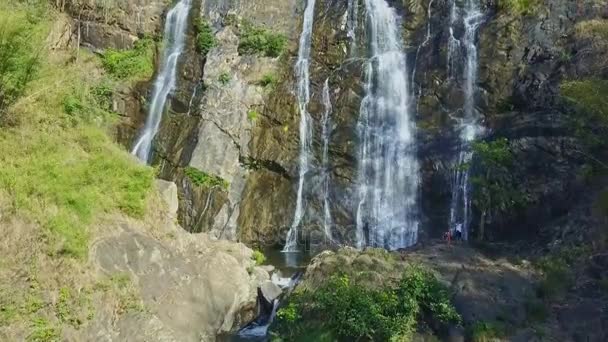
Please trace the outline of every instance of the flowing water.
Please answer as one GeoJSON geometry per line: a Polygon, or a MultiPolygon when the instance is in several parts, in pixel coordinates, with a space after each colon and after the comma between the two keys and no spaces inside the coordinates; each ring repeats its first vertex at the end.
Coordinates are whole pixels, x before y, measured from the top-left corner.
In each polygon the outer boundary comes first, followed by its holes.
{"type": "Polygon", "coordinates": [[[448,61],[448,65],[457,61],[454,57],[464,55],[464,65],[462,78],[465,98],[463,109],[463,116],[458,125],[460,143],[458,156],[455,162],[455,169],[452,176],[452,196],[450,210],[450,221],[448,225],[452,228],[461,225],[463,239],[467,241],[471,215],[471,194],[469,170],[466,166],[472,159],[471,143],[480,135],[482,130],[479,120],[479,114],[476,110],[475,105],[476,84],[478,68],[478,49],[476,41],[478,29],[483,22],[484,17],[478,5],[478,0],[467,0],[464,9],[459,9],[454,2],[452,12],[452,26],[461,19],[464,26],[464,35],[461,41],[453,37],[453,28],[450,27],[451,36],[449,41],[459,42],[449,48],[451,61],[448,61]]]}
{"type": "Polygon", "coordinates": [[[147,162],[149,158],[153,140],[158,131],[168,96],[175,86],[178,60],[184,48],[185,38],[188,20],[188,16],[191,6],[192,0],[181,0],[168,12],[165,25],[163,46],[165,47],[162,58],[159,72],[154,83],[153,91],[147,118],[144,126],[139,135],[132,150],[132,154],[137,156],[142,161],[147,162]]]}
{"type": "Polygon", "coordinates": [[[358,176],[358,186],[359,202],[356,210],[357,236],[357,244],[360,249],[365,245],[396,249],[410,246],[416,242],[418,230],[417,199],[419,184],[419,171],[415,147],[415,126],[410,113],[410,97],[406,57],[403,51],[400,20],[395,11],[385,0],[365,0],[369,50],[370,57],[366,66],[365,96],[361,104],[358,130],[360,142],[358,176]]]}
{"type": "Polygon", "coordinates": [[[309,62],[311,51],[311,42],[313,26],[315,0],[308,0],[304,14],[302,33],[300,37],[298,57],[295,68],[297,80],[297,97],[300,116],[299,134],[300,140],[299,167],[299,177],[296,204],[293,220],[287,236],[286,243],[283,250],[286,252],[293,252],[297,251],[297,245],[298,231],[304,211],[304,200],[303,196],[304,184],[306,175],[310,168],[312,131],[310,114],[308,112],[308,105],[310,98],[309,62]]]}
{"type": "Polygon", "coordinates": [[[330,241],[333,240],[331,231],[332,219],[329,202],[330,176],[328,160],[328,154],[330,138],[332,106],[331,101],[329,87],[329,79],[326,79],[324,83],[323,92],[323,97],[324,111],[322,119],[322,130],[323,146],[322,157],[323,179],[323,198],[324,214],[323,225],[326,238],[330,241]]]}
{"type": "Polygon", "coordinates": [[[356,52],[356,36],[358,24],[358,10],[359,0],[348,0],[347,9],[348,16],[347,27],[347,37],[351,40],[350,48],[350,52],[353,56],[356,52]]]}

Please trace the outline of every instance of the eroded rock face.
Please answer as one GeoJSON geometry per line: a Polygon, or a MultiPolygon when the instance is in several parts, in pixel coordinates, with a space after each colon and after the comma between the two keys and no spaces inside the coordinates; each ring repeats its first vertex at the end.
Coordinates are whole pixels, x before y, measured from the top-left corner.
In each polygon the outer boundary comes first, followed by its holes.
{"type": "MultiPolygon", "coordinates": [[[[88,338],[100,340],[183,341],[214,341],[217,334],[230,331],[253,318],[258,286],[268,281],[269,275],[252,260],[252,250],[242,244],[226,241],[214,241],[206,234],[192,235],[173,223],[172,215],[168,215],[165,223],[154,230],[159,237],[153,237],[135,222],[117,222],[114,227],[106,227],[114,233],[95,242],[91,249],[91,264],[100,276],[127,276],[137,288],[143,309],[115,318],[111,313],[112,308],[100,308],[100,316],[88,330],[88,338]]],[[[175,184],[163,184],[162,194],[175,191],[175,184]]],[[[168,196],[169,204],[174,203],[174,196],[168,196]]]]}
{"type": "Polygon", "coordinates": [[[67,0],[62,7],[68,10],[75,21],[74,26],[74,37],[80,40],[80,43],[97,49],[114,48],[119,49],[132,48],[135,41],[143,35],[154,36],[161,32],[162,15],[170,2],[166,0],[122,0],[110,1],[88,0],[67,0]]]}

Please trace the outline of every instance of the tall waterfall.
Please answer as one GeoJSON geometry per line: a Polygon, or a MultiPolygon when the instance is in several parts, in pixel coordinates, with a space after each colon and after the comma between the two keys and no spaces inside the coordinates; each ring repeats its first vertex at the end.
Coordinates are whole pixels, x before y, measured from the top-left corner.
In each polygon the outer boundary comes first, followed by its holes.
{"type": "Polygon", "coordinates": [[[467,0],[464,9],[459,9],[454,2],[452,9],[452,26],[459,20],[463,20],[464,28],[464,35],[462,39],[462,44],[453,36],[453,28],[450,26],[450,37],[449,58],[454,59],[448,61],[449,65],[455,62],[455,56],[465,53],[463,75],[465,100],[463,110],[463,117],[460,121],[458,128],[460,132],[459,136],[460,140],[459,153],[455,162],[455,169],[452,176],[452,196],[450,210],[450,220],[449,224],[452,228],[462,224],[462,231],[463,239],[468,239],[468,233],[471,215],[471,207],[469,170],[466,166],[472,159],[471,143],[481,134],[482,127],[479,122],[479,114],[475,108],[475,98],[478,67],[478,54],[476,42],[476,38],[479,26],[482,24],[484,17],[478,6],[478,0],[467,0]],[[462,52],[461,46],[465,49],[462,52]]]}
{"type": "Polygon", "coordinates": [[[181,0],[168,12],[165,25],[163,46],[165,47],[162,58],[159,72],[155,81],[151,100],[147,118],[144,126],[140,133],[131,153],[135,155],[143,161],[147,161],[149,157],[153,139],[157,134],[168,95],[174,89],[176,81],[176,73],[178,60],[184,48],[184,44],[189,12],[191,7],[191,0],[181,0]]]}
{"type": "Polygon", "coordinates": [[[361,103],[358,130],[360,141],[358,179],[358,187],[359,201],[356,214],[357,234],[357,244],[359,248],[367,245],[395,249],[406,247],[416,243],[418,233],[417,196],[419,185],[419,166],[416,158],[415,137],[415,126],[410,113],[410,97],[406,57],[403,51],[400,20],[395,11],[385,0],[365,0],[367,16],[368,41],[370,57],[366,66],[365,96],[361,103]]]}
{"type": "Polygon", "coordinates": [[[328,160],[328,156],[330,136],[332,105],[329,90],[329,79],[326,78],[323,89],[323,98],[324,110],[322,120],[322,131],[323,147],[322,156],[323,178],[323,198],[324,216],[323,225],[326,238],[332,241],[332,234],[331,229],[332,223],[332,219],[329,202],[329,194],[330,176],[328,160]]]}
{"type": "Polygon", "coordinates": [[[307,108],[310,98],[309,62],[311,51],[311,42],[313,26],[315,0],[308,0],[304,14],[303,27],[299,43],[298,59],[296,63],[295,70],[297,81],[297,97],[300,116],[299,134],[300,140],[299,167],[299,178],[295,211],[293,220],[287,236],[286,243],[283,250],[285,252],[292,252],[297,251],[297,241],[298,229],[301,222],[304,210],[304,206],[303,189],[306,175],[310,167],[310,160],[312,136],[311,118],[307,108]]]}

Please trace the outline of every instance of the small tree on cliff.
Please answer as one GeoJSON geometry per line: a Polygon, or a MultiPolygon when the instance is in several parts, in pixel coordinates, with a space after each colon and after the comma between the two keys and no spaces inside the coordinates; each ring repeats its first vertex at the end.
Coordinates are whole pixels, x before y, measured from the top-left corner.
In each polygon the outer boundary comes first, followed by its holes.
{"type": "Polygon", "coordinates": [[[509,146],[508,139],[501,138],[490,142],[478,142],[473,144],[473,149],[476,160],[477,168],[478,172],[471,179],[473,190],[473,203],[481,212],[480,223],[478,233],[478,238],[483,240],[485,233],[485,225],[492,217],[496,212],[504,212],[516,206],[523,204],[526,199],[525,195],[516,189],[516,185],[512,176],[513,154],[509,146]]]}

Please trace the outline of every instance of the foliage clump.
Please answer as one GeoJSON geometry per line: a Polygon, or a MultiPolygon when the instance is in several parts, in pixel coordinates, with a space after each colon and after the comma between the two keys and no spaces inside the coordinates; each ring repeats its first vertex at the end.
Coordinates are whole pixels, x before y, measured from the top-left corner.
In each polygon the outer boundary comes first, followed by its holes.
{"type": "Polygon", "coordinates": [[[273,32],[267,29],[261,27],[257,27],[248,22],[243,22],[239,31],[239,39],[238,52],[242,55],[260,55],[268,57],[279,57],[284,50],[288,39],[282,34],[273,32]]]}
{"type": "Polygon", "coordinates": [[[118,79],[125,80],[137,80],[148,79],[153,75],[154,69],[154,65],[153,61],[155,45],[154,41],[148,38],[144,38],[137,41],[132,49],[119,50],[115,49],[107,49],[102,56],[102,64],[104,68],[109,74],[118,79]]]}
{"type": "Polygon", "coordinates": [[[221,73],[220,74],[218,77],[218,81],[221,85],[225,86],[229,84],[231,80],[231,75],[227,72],[225,71],[221,73]]]}
{"type": "Polygon", "coordinates": [[[29,82],[35,77],[38,71],[40,63],[40,52],[37,44],[42,38],[47,28],[45,24],[40,22],[27,11],[14,11],[8,12],[4,11],[0,7],[0,119],[2,119],[7,108],[23,95],[29,82]]]}
{"type": "Polygon", "coordinates": [[[506,335],[505,328],[501,325],[495,322],[491,322],[479,321],[472,325],[470,329],[470,335],[471,341],[476,342],[490,342],[505,336],[506,335]]]}
{"type": "Polygon", "coordinates": [[[572,80],[563,81],[560,85],[560,90],[562,97],[580,109],[583,114],[587,114],[590,119],[597,120],[608,125],[608,98],[605,97],[608,92],[608,80],[598,79],[590,78],[592,79],[572,80]]]}
{"type": "Polygon", "coordinates": [[[416,266],[412,266],[407,269],[398,283],[393,286],[385,286],[375,289],[364,286],[346,275],[334,276],[314,292],[303,292],[295,294],[287,306],[279,310],[277,317],[279,321],[279,333],[287,339],[298,335],[302,329],[309,330],[311,320],[318,330],[330,331],[332,335],[348,340],[366,339],[375,341],[408,340],[416,329],[418,323],[431,322],[435,324],[458,324],[462,321],[449,299],[448,291],[430,271],[416,266]]]}
{"type": "Polygon", "coordinates": [[[193,167],[186,167],[184,171],[187,177],[191,180],[194,185],[205,187],[219,187],[225,190],[229,189],[229,183],[225,180],[218,176],[209,174],[193,167]]]}
{"type": "Polygon", "coordinates": [[[522,15],[531,15],[536,13],[540,8],[543,4],[541,0],[501,0],[499,3],[501,11],[506,11],[513,14],[522,15]]]}
{"type": "Polygon", "coordinates": [[[268,73],[263,75],[261,80],[259,81],[259,85],[263,87],[272,88],[274,88],[278,82],[278,77],[273,73],[268,73]]]}
{"type": "Polygon", "coordinates": [[[198,52],[204,56],[206,56],[211,49],[216,46],[216,42],[212,27],[208,22],[200,18],[195,21],[194,25],[196,32],[196,48],[198,52]]]}
{"type": "Polygon", "coordinates": [[[473,188],[473,203],[481,212],[480,225],[478,233],[478,239],[484,239],[484,226],[489,215],[493,217],[492,213],[505,212],[515,207],[521,206],[530,201],[528,196],[519,190],[512,174],[512,169],[514,161],[514,157],[506,138],[500,138],[496,140],[487,142],[483,141],[474,143],[473,148],[477,169],[471,180],[473,188]]]}
{"type": "Polygon", "coordinates": [[[258,250],[254,250],[252,256],[252,258],[258,266],[263,264],[266,260],[266,256],[260,251],[258,250]]]}

